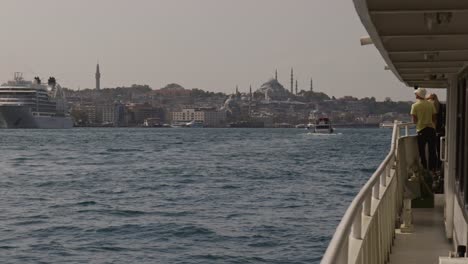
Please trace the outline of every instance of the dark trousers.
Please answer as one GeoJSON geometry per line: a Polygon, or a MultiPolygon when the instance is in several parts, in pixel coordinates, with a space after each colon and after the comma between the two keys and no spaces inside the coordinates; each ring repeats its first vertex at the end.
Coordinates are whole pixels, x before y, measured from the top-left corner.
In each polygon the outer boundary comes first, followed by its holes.
{"type": "Polygon", "coordinates": [[[434,171],[437,165],[436,150],[436,134],[435,129],[430,127],[426,127],[417,133],[418,146],[419,150],[420,158],[422,164],[424,168],[434,171]],[[426,145],[428,145],[429,159],[429,164],[427,163],[426,154],[426,145]]]}
{"type": "Polygon", "coordinates": [[[441,170],[442,165],[440,147],[441,134],[440,134],[436,132],[435,147],[436,145],[436,168],[437,170],[441,170]]]}

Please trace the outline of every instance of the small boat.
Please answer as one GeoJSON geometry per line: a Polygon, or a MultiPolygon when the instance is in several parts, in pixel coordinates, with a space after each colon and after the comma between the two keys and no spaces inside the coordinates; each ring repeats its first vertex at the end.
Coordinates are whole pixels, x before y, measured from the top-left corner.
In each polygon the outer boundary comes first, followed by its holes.
{"type": "Polygon", "coordinates": [[[314,123],[310,123],[307,125],[307,129],[310,130],[312,130],[313,133],[330,134],[334,132],[334,130],[329,119],[330,118],[324,117],[320,118],[318,118],[314,123]]]}
{"type": "Polygon", "coordinates": [[[186,124],[186,122],[176,121],[178,122],[173,122],[170,126],[170,127],[175,128],[181,128],[186,127],[187,122],[186,124]]]}
{"type": "Polygon", "coordinates": [[[184,126],[191,128],[203,128],[204,126],[203,121],[192,120],[191,122],[186,123],[186,125],[184,126]]]}
{"type": "Polygon", "coordinates": [[[380,129],[381,128],[389,128],[393,129],[395,123],[400,124],[402,124],[402,121],[395,121],[393,122],[389,121],[385,121],[379,124],[380,129]]]}
{"type": "Polygon", "coordinates": [[[160,120],[160,118],[147,118],[144,120],[143,127],[162,127],[163,125],[160,120]]]}

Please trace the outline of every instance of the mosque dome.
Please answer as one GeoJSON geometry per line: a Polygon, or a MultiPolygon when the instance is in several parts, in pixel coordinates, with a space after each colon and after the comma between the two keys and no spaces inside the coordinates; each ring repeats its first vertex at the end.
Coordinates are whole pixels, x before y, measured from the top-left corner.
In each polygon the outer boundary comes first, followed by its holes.
{"type": "Polygon", "coordinates": [[[164,87],[160,89],[164,90],[185,90],[185,88],[180,85],[175,83],[172,83],[167,85],[164,87]]]}
{"type": "Polygon", "coordinates": [[[283,101],[289,99],[290,95],[289,91],[284,88],[282,84],[280,84],[276,79],[272,79],[262,85],[257,91],[258,92],[264,94],[266,99],[273,100],[283,101]]]}
{"type": "Polygon", "coordinates": [[[238,114],[236,113],[240,112],[240,107],[237,100],[234,95],[231,95],[225,102],[223,107],[222,109],[227,111],[228,113],[233,114],[238,114]]]}
{"type": "Polygon", "coordinates": [[[231,95],[225,102],[224,104],[224,108],[229,110],[230,109],[234,108],[239,106],[237,102],[236,98],[233,98],[235,97],[231,95]]]}

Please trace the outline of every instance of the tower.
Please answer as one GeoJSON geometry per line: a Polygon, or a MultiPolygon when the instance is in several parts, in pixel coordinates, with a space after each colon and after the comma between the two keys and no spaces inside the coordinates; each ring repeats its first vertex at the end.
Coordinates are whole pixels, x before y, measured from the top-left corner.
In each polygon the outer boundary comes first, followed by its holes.
{"type": "Polygon", "coordinates": [[[296,80],[295,94],[297,95],[298,93],[298,80],[296,80]]]}
{"type": "Polygon", "coordinates": [[[313,92],[313,80],[311,77],[310,87],[310,91],[313,92]]]}
{"type": "Polygon", "coordinates": [[[293,88],[294,84],[294,75],[293,68],[291,68],[291,74],[290,87],[290,91],[292,95],[294,93],[293,89],[294,87],[293,88]]]}
{"type": "Polygon", "coordinates": [[[278,72],[276,69],[275,74],[275,80],[278,81],[278,72]]]}
{"type": "Polygon", "coordinates": [[[100,71],[99,64],[98,62],[95,75],[96,83],[96,90],[98,90],[99,92],[100,88],[100,80],[101,76],[100,71]]]}
{"type": "Polygon", "coordinates": [[[250,84],[250,91],[249,89],[250,94],[249,99],[249,118],[251,117],[251,113],[252,97],[252,87],[250,84]]]}

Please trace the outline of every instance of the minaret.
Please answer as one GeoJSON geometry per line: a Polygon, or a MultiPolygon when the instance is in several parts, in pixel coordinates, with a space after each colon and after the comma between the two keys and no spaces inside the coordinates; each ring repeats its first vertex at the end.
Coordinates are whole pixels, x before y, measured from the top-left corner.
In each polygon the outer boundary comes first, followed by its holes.
{"type": "Polygon", "coordinates": [[[236,95],[238,95],[239,94],[238,85],[236,85],[236,95]]]}
{"type": "Polygon", "coordinates": [[[275,80],[278,81],[278,72],[276,69],[275,74],[275,80]]]}
{"type": "Polygon", "coordinates": [[[310,90],[312,93],[313,91],[313,80],[311,77],[310,90]]]}
{"type": "Polygon", "coordinates": [[[100,71],[99,64],[98,62],[95,75],[96,83],[96,90],[98,90],[99,92],[100,88],[100,80],[101,76],[100,71]]]}
{"type": "Polygon", "coordinates": [[[291,68],[291,78],[290,83],[291,87],[290,85],[290,90],[291,94],[295,93],[293,91],[294,86],[293,88],[294,82],[294,75],[293,68],[291,68]]]}
{"type": "Polygon", "coordinates": [[[296,96],[298,93],[298,80],[296,80],[296,85],[295,90],[296,96]]]}
{"type": "Polygon", "coordinates": [[[249,104],[249,119],[251,116],[251,111],[252,97],[252,87],[250,84],[250,89],[249,93],[250,91],[249,104]]]}

